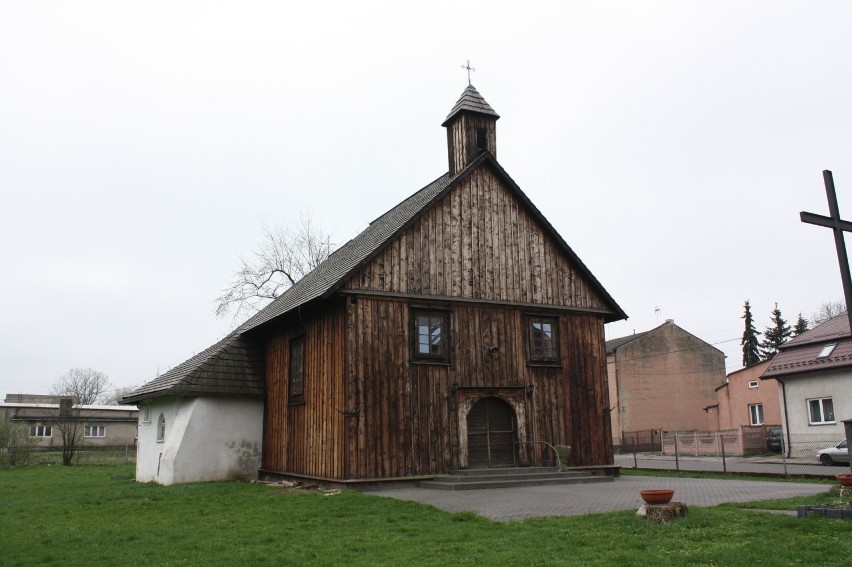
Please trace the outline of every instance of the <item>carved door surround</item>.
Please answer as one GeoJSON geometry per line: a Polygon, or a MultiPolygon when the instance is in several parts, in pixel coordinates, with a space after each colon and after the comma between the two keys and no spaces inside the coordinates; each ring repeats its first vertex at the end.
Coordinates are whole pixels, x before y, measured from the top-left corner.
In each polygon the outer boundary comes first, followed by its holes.
{"type": "Polygon", "coordinates": [[[468,468],[469,459],[467,418],[470,411],[477,402],[487,397],[495,397],[507,403],[513,410],[515,414],[517,431],[516,432],[518,444],[517,449],[518,460],[528,460],[528,446],[523,442],[527,440],[526,400],[530,391],[527,386],[503,387],[462,387],[454,387],[457,411],[459,454],[459,468],[468,468]]]}

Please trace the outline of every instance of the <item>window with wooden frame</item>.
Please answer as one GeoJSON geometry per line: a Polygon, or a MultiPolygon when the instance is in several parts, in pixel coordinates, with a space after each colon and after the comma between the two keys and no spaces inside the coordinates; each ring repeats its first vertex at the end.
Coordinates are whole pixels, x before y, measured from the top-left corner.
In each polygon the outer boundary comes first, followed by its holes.
{"type": "Polygon", "coordinates": [[[412,334],[412,358],[417,361],[444,363],[449,362],[449,342],[450,338],[449,327],[449,312],[436,310],[416,309],[412,312],[413,329],[412,334]]]}
{"type": "Polygon", "coordinates": [[[529,357],[530,361],[534,363],[548,363],[553,364],[559,362],[558,333],[558,319],[551,317],[547,317],[535,315],[531,315],[527,317],[527,337],[529,357]]]}
{"type": "Polygon", "coordinates": [[[290,404],[299,404],[304,403],[305,399],[304,394],[304,335],[290,340],[290,353],[288,383],[288,398],[290,404]]]}

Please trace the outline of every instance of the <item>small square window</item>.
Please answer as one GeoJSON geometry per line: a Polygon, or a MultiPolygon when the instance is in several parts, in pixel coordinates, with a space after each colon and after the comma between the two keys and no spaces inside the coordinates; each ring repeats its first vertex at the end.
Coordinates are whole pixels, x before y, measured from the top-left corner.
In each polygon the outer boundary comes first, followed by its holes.
{"type": "Polygon", "coordinates": [[[559,358],[558,345],[558,320],[553,318],[536,316],[527,317],[528,341],[529,357],[531,361],[540,362],[558,362],[559,358]]]}
{"type": "Polygon", "coordinates": [[[748,382],[748,388],[751,389],[755,389],[759,387],[759,383],[757,380],[753,380],[748,382]]]}
{"type": "Polygon", "coordinates": [[[413,339],[413,359],[441,362],[447,362],[449,358],[449,315],[446,311],[417,310],[412,313],[413,325],[412,335],[413,339]]]}
{"type": "Polygon", "coordinates": [[[142,406],[140,409],[140,423],[150,423],[150,406],[142,406]]]}

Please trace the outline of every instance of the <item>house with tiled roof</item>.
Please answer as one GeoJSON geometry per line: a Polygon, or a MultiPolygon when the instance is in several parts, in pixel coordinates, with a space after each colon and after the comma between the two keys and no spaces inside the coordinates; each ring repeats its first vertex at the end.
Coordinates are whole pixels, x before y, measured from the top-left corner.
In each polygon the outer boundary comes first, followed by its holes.
{"type": "Polygon", "coordinates": [[[773,380],[779,384],[779,395],[785,432],[793,438],[788,442],[794,444],[797,436],[801,439],[808,437],[818,439],[821,444],[844,437],[843,420],[852,419],[852,341],[847,314],[843,313],[828,320],[785,343],[761,376],[762,381],[773,380]]]}
{"type": "Polygon", "coordinates": [[[129,395],[124,401],[137,403],[148,422],[140,422],[137,480],[165,483],[251,476],[299,478],[344,485],[425,478],[457,469],[503,467],[554,459],[551,446],[573,446],[567,465],[605,468],[613,463],[607,388],[603,325],[627,316],[582,261],[496,160],[496,121],[500,118],[474,87],[469,85],[442,124],[447,130],[449,171],[390,209],[229,336],[129,395]]]}

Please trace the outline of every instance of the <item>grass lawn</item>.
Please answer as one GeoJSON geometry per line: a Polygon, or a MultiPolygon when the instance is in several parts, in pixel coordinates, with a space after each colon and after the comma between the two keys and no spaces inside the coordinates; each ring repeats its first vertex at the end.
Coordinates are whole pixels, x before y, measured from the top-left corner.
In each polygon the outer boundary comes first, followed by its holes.
{"type": "MultiPolygon", "coordinates": [[[[238,565],[484,565],[749,565],[840,565],[852,555],[852,523],[843,520],[805,519],[744,510],[740,504],[690,509],[688,517],[663,526],[635,518],[633,511],[572,517],[530,519],[523,522],[496,523],[470,513],[448,514],[423,505],[350,492],[329,496],[318,493],[295,493],[269,486],[244,483],[206,483],[167,487],[133,482],[133,465],[39,466],[0,470],[0,564],[7,567],[22,565],[238,565]]],[[[826,496],[774,504],[791,508],[797,503],[829,502],[837,496],[826,496]]]]}

